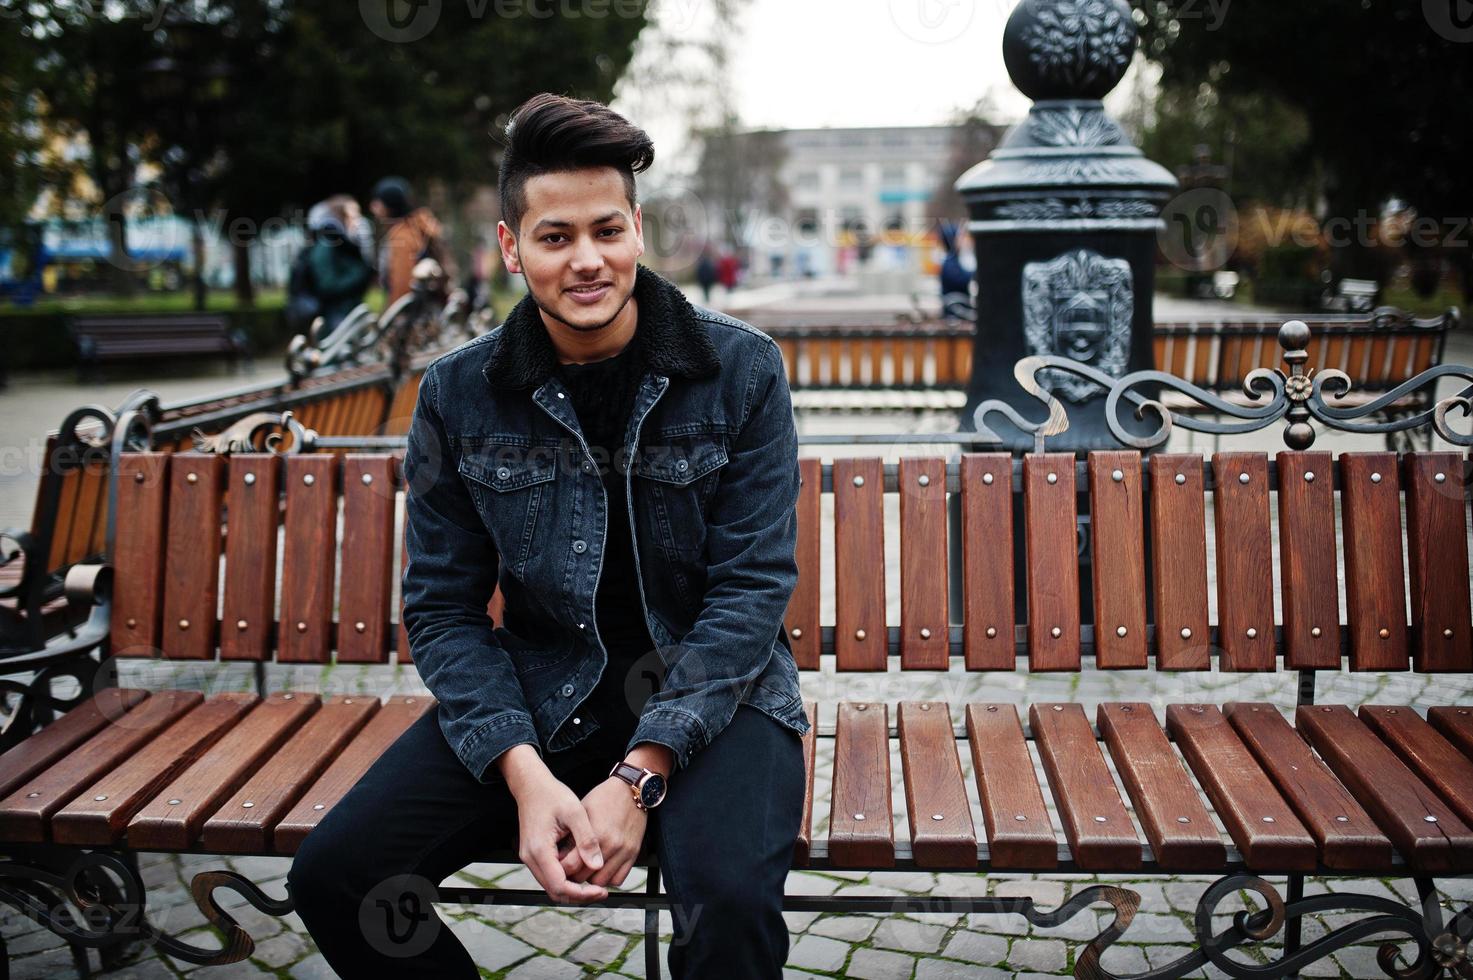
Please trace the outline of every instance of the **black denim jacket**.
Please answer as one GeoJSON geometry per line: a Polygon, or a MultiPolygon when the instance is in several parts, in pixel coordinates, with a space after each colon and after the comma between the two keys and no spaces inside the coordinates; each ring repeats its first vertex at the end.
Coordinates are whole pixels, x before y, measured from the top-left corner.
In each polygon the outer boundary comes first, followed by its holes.
{"type": "Polygon", "coordinates": [[[576,707],[593,689],[609,659],[597,634],[594,605],[608,520],[631,521],[643,611],[664,672],[626,749],[646,740],[672,748],[678,771],[729,723],[738,704],[750,704],[800,735],[808,731],[794,659],[782,621],[796,581],[797,438],[781,353],[772,338],[737,320],[691,304],[675,286],[641,265],[634,288],[647,364],[626,433],[623,461],[591,458],[565,390],[555,376],[556,354],[536,306],[525,297],[498,328],[438,358],[423,375],[405,456],[407,561],[402,578],[405,622],[415,665],[439,704],[439,720],[446,739],[470,771],[485,783],[501,778],[491,761],[517,743],[553,753],[596,735],[597,723],[570,724],[576,707]],[[602,465],[621,466],[629,489],[627,513],[610,514],[600,475],[602,465]],[[498,580],[505,602],[503,625],[494,627],[485,608],[498,580]]]}

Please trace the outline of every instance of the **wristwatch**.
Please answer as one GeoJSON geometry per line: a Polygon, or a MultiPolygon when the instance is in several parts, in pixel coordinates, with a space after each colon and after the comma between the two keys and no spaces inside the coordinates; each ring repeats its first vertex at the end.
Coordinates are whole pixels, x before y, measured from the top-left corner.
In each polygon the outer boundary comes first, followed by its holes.
{"type": "Polygon", "coordinates": [[[643,810],[649,810],[659,805],[665,797],[667,790],[666,780],[661,774],[620,761],[611,769],[610,776],[618,778],[630,784],[635,806],[643,810]]]}

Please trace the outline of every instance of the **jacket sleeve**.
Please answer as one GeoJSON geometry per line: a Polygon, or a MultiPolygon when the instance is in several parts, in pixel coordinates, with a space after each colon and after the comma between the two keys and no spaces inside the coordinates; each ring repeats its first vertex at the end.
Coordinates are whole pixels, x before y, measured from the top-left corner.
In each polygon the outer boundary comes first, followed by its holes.
{"type": "Polygon", "coordinates": [[[743,696],[775,655],[792,655],[774,646],[799,573],[796,561],[796,506],[799,490],[797,439],[788,384],[778,345],[769,341],[754,361],[746,387],[746,415],[709,506],[707,520],[707,584],[703,607],[692,629],[673,648],[663,651],[667,669],[662,687],[646,703],[628,749],[644,741],[665,745],[673,751],[677,769],[686,767],[692,754],[709,744],[731,720],[743,696]]]}
{"type": "Polygon", "coordinates": [[[542,752],[511,658],[494,633],[487,607],[498,580],[498,554],[460,476],[438,411],[438,387],[433,366],[424,374],[411,423],[404,464],[407,561],[402,576],[403,614],[413,659],[425,684],[437,700],[439,723],[449,745],[478,781],[494,784],[503,778],[493,762],[510,747],[528,742],[542,752]]]}

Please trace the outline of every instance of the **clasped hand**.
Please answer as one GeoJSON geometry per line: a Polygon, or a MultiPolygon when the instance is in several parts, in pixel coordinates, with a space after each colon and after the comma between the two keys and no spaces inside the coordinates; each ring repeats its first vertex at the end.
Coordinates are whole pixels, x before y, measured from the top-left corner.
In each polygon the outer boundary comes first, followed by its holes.
{"type": "Polygon", "coordinates": [[[519,800],[520,847],[518,856],[552,900],[576,903],[606,899],[609,885],[621,887],[638,854],[646,831],[648,814],[634,805],[628,783],[610,775],[580,800],[568,786],[555,778],[544,780],[527,798],[519,800]]]}

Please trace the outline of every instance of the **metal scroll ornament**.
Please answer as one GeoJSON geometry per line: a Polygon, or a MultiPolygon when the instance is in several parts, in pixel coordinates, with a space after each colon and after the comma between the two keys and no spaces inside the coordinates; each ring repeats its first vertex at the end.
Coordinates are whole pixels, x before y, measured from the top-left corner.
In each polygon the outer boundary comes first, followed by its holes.
{"type": "Polygon", "coordinates": [[[1288,370],[1259,368],[1247,373],[1242,388],[1250,404],[1232,403],[1182,378],[1157,370],[1141,370],[1116,378],[1092,365],[1055,353],[1024,357],[1015,364],[1014,375],[1021,387],[1048,408],[1048,417],[1038,422],[1027,419],[1001,398],[978,403],[973,415],[975,429],[980,437],[1003,441],[984,421],[989,414],[1000,414],[1022,431],[1034,435],[1036,453],[1043,451],[1045,438],[1066,432],[1070,425],[1063,405],[1053,394],[1058,375],[1080,378],[1106,389],[1105,421],[1113,436],[1124,446],[1150,451],[1165,444],[1174,426],[1215,435],[1235,435],[1261,430],[1284,420],[1283,440],[1292,450],[1308,450],[1317,436],[1312,420],[1331,430],[1364,434],[1387,434],[1428,429],[1454,446],[1473,446],[1473,433],[1457,432],[1448,422],[1454,409],[1473,416],[1473,367],[1448,363],[1430,368],[1372,400],[1352,405],[1333,404],[1350,393],[1353,384],[1345,373],[1336,369],[1306,372],[1310,328],[1302,321],[1290,320],[1279,329],[1278,340],[1288,370]],[[1427,387],[1434,388],[1444,377],[1462,379],[1468,386],[1436,402],[1431,409],[1400,417],[1385,417],[1394,404],[1427,387]],[[1164,389],[1183,395],[1209,410],[1207,415],[1172,413],[1158,395],[1164,389]],[[1121,421],[1122,401],[1133,407],[1136,420],[1155,419],[1158,428],[1144,434],[1132,434],[1121,421]]]}
{"type": "MultiPolygon", "coordinates": [[[[1132,272],[1128,260],[1104,257],[1090,249],[1079,249],[1061,254],[1050,261],[1025,263],[1022,276],[1024,326],[1027,348],[1035,355],[1057,354],[1093,367],[1111,378],[1121,375],[1127,364],[1134,303],[1132,272]]],[[[1081,376],[1054,373],[1048,379],[1049,385],[1074,403],[1099,395],[1100,386],[1081,376]]]]}

